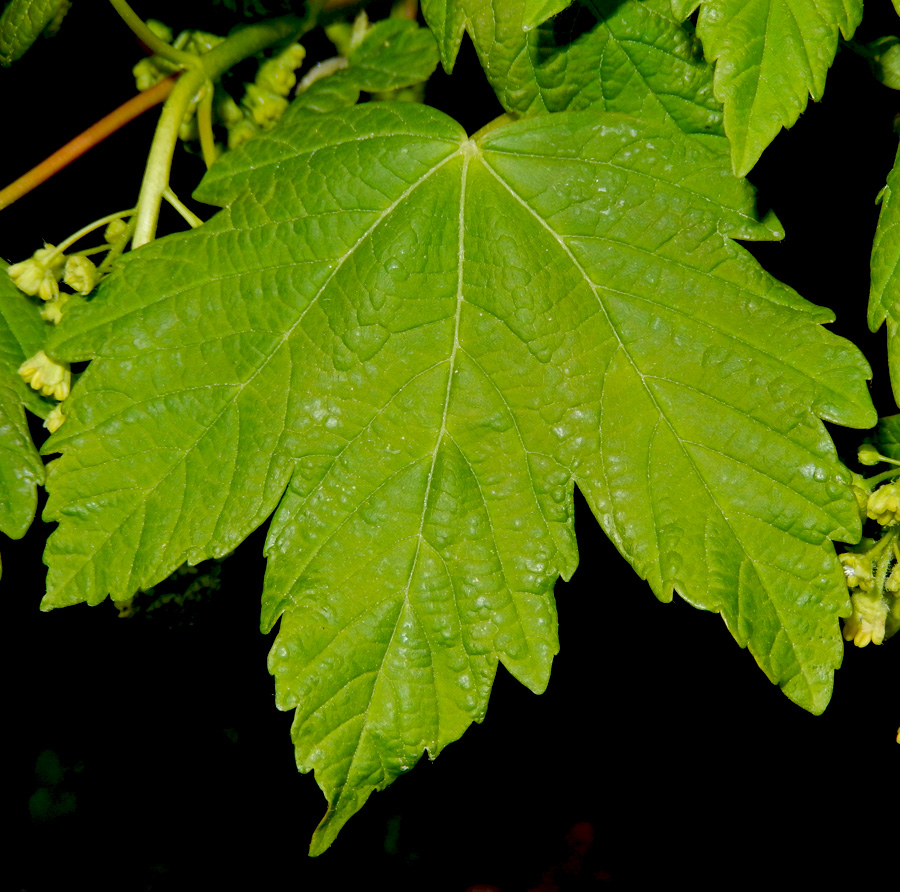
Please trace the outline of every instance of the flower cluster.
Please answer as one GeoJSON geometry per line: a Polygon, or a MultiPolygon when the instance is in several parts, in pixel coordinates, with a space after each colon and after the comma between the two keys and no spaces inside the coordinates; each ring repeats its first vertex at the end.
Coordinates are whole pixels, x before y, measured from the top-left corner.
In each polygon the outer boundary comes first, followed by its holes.
{"type": "MultiPolygon", "coordinates": [[[[65,306],[76,296],[83,297],[91,293],[101,278],[101,269],[123,249],[131,229],[122,218],[131,212],[110,215],[86,226],[57,246],[46,243],[28,259],[6,266],[6,272],[25,298],[39,298],[42,303],[39,311],[42,318],[53,326],[61,320],[65,306]],[[107,224],[106,245],[83,252],[66,255],[67,251],[77,240],[107,224]],[[99,269],[87,255],[98,252],[109,252],[107,259],[99,269]],[[72,290],[60,291],[60,282],[72,290]]],[[[20,364],[17,371],[23,380],[42,395],[62,403],[68,396],[73,382],[69,363],[57,361],[47,355],[44,350],[40,350],[20,364]]],[[[48,413],[43,425],[52,433],[65,422],[66,415],[61,405],[55,405],[48,413]]]]}
{"type": "Polygon", "coordinates": [[[62,402],[68,397],[71,386],[71,371],[68,363],[56,361],[48,357],[44,351],[40,350],[33,356],[22,363],[18,370],[18,374],[33,388],[46,396],[50,396],[62,402]]]}
{"type": "MultiPolygon", "coordinates": [[[[881,527],[881,534],[879,539],[865,539],[852,549],[839,556],[850,592],[851,614],[844,622],[843,637],[860,647],[872,644],[880,644],[900,629],[900,483],[895,480],[900,471],[887,471],[868,480],[853,473],[852,487],[858,503],[861,521],[873,520],[881,527]]],[[[869,466],[881,463],[899,465],[899,461],[881,454],[869,443],[859,449],[858,457],[861,464],[869,466]]]]}

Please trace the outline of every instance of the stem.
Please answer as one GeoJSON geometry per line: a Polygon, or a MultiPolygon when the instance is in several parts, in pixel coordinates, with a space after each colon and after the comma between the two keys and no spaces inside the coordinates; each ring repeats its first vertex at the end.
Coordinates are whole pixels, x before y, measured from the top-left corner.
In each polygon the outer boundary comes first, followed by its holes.
{"type": "Polygon", "coordinates": [[[144,112],[163,101],[171,93],[178,75],[172,75],[150,89],[138,94],[98,121],[35,167],[0,191],[0,210],[10,205],[60,171],[73,161],[144,112]]]}
{"type": "Polygon", "coordinates": [[[204,78],[203,70],[193,69],[183,74],[165,104],[156,129],[148,158],[137,204],[135,231],[131,247],[136,248],[153,240],[156,228],[163,193],[168,185],[172,159],[177,142],[180,125],[193,97],[204,78]]]}
{"type": "Polygon", "coordinates": [[[113,264],[124,251],[130,240],[133,234],[135,219],[132,215],[125,231],[111,246],[107,255],[98,267],[98,276],[104,276],[110,269],[113,264]]]}
{"type": "Polygon", "coordinates": [[[227,71],[237,63],[260,52],[270,45],[294,36],[304,28],[308,29],[313,20],[304,21],[294,16],[287,16],[243,28],[203,55],[197,57],[197,66],[183,73],[164,106],[150,150],[137,207],[135,232],[131,248],[138,248],[154,239],[163,193],[167,186],[180,125],[190,104],[207,81],[214,83],[227,71]]]}
{"type": "MultiPolygon", "coordinates": [[[[85,236],[99,228],[108,224],[114,220],[124,217],[129,216],[134,213],[134,209],[129,209],[124,211],[112,213],[90,223],[63,241],[55,250],[55,255],[63,254],[69,247],[85,236]]],[[[100,250],[107,250],[106,245],[100,250]]]]}
{"type": "Polygon", "coordinates": [[[303,20],[293,16],[286,16],[241,29],[207,53],[197,57],[197,67],[185,72],[163,107],[150,150],[138,200],[134,236],[130,247],[137,248],[154,240],[163,193],[168,185],[178,137],[178,129],[191,102],[208,80],[211,86],[229,69],[250,56],[254,56],[272,44],[296,35],[302,30],[310,27],[314,19],[303,20]]]}
{"type": "Polygon", "coordinates": [[[169,186],[163,191],[163,197],[182,217],[187,222],[191,228],[197,228],[204,222],[186,206],[175,194],[169,186]]]}
{"type": "Polygon", "coordinates": [[[210,81],[200,102],[197,112],[197,119],[202,156],[208,170],[216,160],[216,151],[215,140],[212,127],[212,119],[214,87],[210,81]]]}
{"type": "Polygon", "coordinates": [[[871,478],[866,478],[866,483],[870,485],[870,491],[874,486],[899,475],[900,475],[900,467],[884,472],[871,478]]]}
{"type": "Polygon", "coordinates": [[[112,6],[123,20],[142,43],[156,55],[166,59],[179,67],[190,68],[195,66],[197,58],[195,54],[185,52],[167,43],[154,34],[144,22],[131,8],[125,0],[109,0],[112,6]]]}

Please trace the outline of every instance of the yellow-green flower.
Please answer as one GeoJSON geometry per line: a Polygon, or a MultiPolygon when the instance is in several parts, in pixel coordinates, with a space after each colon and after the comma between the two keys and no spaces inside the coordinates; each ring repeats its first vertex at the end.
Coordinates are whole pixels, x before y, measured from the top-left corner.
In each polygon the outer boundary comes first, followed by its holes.
{"type": "Polygon", "coordinates": [[[858,588],[868,592],[874,585],[874,580],[872,572],[872,560],[864,555],[846,551],[839,556],[849,589],[858,588]]]}
{"type": "Polygon", "coordinates": [[[857,647],[863,647],[871,643],[879,645],[883,642],[885,635],[885,624],[888,613],[888,603],[882,598],[861,592],[851,596],[851,602],[853,609],[851,616],[844,620],[843,636],[845,640],[852,641],[857,647]]]}
{"type": "Polygon", "coordinates": [[[900,522],[900,490],[898,490],[897,484],[892,482],[881,486],[869,497],[867,505],[867,516],[883,526],[893,526],[900,522]]]}
{"type": "Polygon", "coordinates": [[[71,296],[68,292],[61,292],[56,299],[46,302],[40,310],[40,314],[44,320],[54,325],[58,324],[61,320],[63,307],[67,304],[71,296]]]}
{"type": "Polygon", "coordinates": [[[54,433],[63,424],[67,417],[62,408],[62,404],[59,404],[52,410],[44,421],[43,425],[50,433],[54,433]]]}
{"type": "Polygon", "coordinates": [[[34,389],[39,391],[46,396],[51,396],[60,401],[68,397],[71,386],[71,373],[69,364],[57,362],[51,359],[41,350],[22,364],[18,370],[18,374],[34,389]]]}
{"type": "Polygon", "coordinates": [[[46,301],[54,299],[58,294],[58,283],[66,259],[51,245],[45,244],[43,248],[36,251],[32,257],[27,260],[7,266],[7,272],[21,291],[31,296],[37,296],[46,301]]]}

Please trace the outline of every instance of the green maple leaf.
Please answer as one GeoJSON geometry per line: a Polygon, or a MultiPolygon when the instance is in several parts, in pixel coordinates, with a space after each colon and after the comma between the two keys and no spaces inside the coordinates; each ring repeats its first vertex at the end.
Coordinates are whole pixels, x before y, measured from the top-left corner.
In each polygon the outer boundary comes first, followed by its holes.
{"type": "Polygon", "coordinates": [[[721,107],[714,96],[712,66],[702,60],[691,34],[673,17],[668,0],[593,0],[575,4],[549,23],[533,27],[547,11],[566,5],[553,1],[534,13],[526,0],[423,0],[423,13],[437,39],[445,69],[452,69],[464,29],[469,32],[488,78],[506,110],[517,114],[586,109],[615,111],[675,124],[686,132],[708,135],[721,143],[726,152],[721,107]]]}
{"type": "Polygon", "coordinates": [[[868,323],[871,331],[876,332],[887,320],[887,341],[890,376],[895,400],[900,404],[900,209],[897,204],[900,200],[900,152],[899,150],[893,167],[887,178],[886,184],[879,197],[881,209],[874,239],[871,260],[871,282],[868,312],[868,323]]]}
{"type": "MultiPolygon", "coordinates": [[[[669,126],[611,113],[573,112],[532,118],[469,138],[458,124],[432,108],[411,104],[374,103],[284,123],[215,163],[197,196],[226,208],[199,229],[153,242],[125,258],[93,300],[68,312],[47,350],[61,359],[93,359],[68,400],[69,418],[46,447],[63,455],[49,466],[47,519],[60,522],[49,542],[47,608],[124,596],[157,582],[180,564],[226,553],[275,510],[268,536],[262,629],[281,623],[269,657],[280,709],[296,709],[293,730],[299,768],[314,772],[330,804],[311,846],[320,853],[369,795],[482,720],[498,661],[536,693],[545,688],[557,642],[553,585],[576,570],[572,488],[577,484],[609,536],[664,601],[677,592],[697,607],[721,612],[731,632],[790,697],[816,713],[825,707],[842,651],[837,616],[847,607],[847,590],[830,539],[859,537],[857,505],[820,419],[865,427],[873,424],[865,361],[854,347],[821,327],[833,317],[768,276],[735,240],[779,237],[777,227],[756,221],[752,190],[727,170],[727,158],[669,126]]],[[[638,637],[623,607],[610,632],[638,637]]]]}
{"type": "Polygon", "coordinates": [[[741,177],[751,170],[767,146],[783,127],[791,127],[805,109],[810,95],[816,102],[822,97],[827,73],[835,57],[839,31],[847,39],[851,38],[862,18],[863,0],[683,0],[672,0],[672,8],[679,19],[685,19],[700,5],[697,31],[707,59],[715,62],[715,96],[725,107],[725,130],[731,145],[734,172],[741,177]]]}
{"type": "Polygon", "coordinates": [[[68,9],[69,0],[9,0],[0,14],[0,65],[8,66],[22,56],[57,17],[62,17],[68,9]]]}
{"type": "Polygon", "coordinates": [[[23,380],[17,373],[19,365],[42,348],[46,326],[32,302],[18,290],[5,272],[5,264],[0,260],[0,532],[14,539],[21,538],[27,531],[33,519],[37,501],[36,487],[44,482],[44,467],[30,436],[24,412],[25,407],[43,418],[48,412],[48,406],[23,380]]]}

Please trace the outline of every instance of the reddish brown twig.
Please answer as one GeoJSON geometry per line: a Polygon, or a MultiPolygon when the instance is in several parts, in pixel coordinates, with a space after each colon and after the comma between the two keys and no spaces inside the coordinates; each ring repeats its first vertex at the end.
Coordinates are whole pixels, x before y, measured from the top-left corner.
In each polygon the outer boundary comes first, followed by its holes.
{"type": "Polygon", "coordinates": [[[73,161],[144,112],[164,101],[171,91],[179,73],[176,73],[147,90],[138,94],[98,121],[28,172],[0,191],[0,211],[57,173],[73,161]]]}

